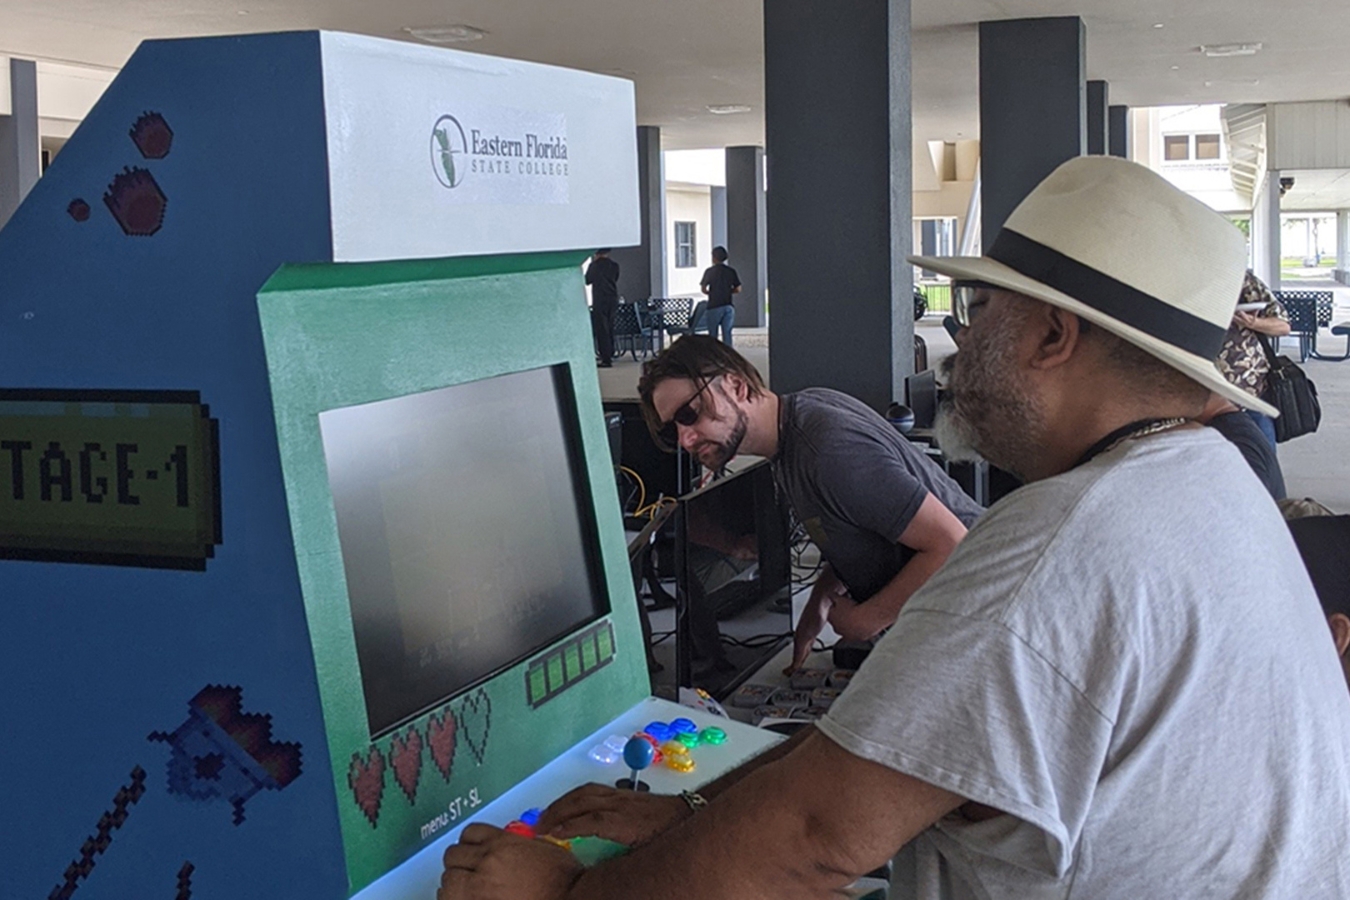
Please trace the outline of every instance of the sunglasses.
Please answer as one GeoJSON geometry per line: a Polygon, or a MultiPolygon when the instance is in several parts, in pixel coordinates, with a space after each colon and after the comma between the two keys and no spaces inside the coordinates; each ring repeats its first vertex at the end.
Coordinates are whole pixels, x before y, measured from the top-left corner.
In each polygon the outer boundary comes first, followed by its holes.
{"type": "Polygon", "coordinates": [[[988,283],[977,281],[959,281],[953,283],[951,288],[952,308],[952,314],[957,324],[963,328],[969,328],[978,310],[988,301],[975,299],[978,292],[984,290],[1000,290],[997,286],[988,283]]]}
{"type": "Polygon", "coordinates": [[[702,414],[702,409],[694,409],[691,404],[720,376],[715,376],[704,381],[701,387],[672,414],[671,419],[663,423],[658,432],[657,439],[669,450],[674,450],[678,445],[678,431],[677,426],[691,427],[698,422],[702,414]]]}

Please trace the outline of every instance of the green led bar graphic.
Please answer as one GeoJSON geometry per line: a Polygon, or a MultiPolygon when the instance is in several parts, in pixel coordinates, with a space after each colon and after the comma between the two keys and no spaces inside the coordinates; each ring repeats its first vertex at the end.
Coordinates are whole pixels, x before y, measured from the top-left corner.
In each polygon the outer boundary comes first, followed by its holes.
{"type": "Polygon", "coordinates": [[[554,698],[573,685],[612,662],[615,655],[615,643],[612,625],[606,620],[580,633],[531,662],[526,672],[526,684],[528,700],[531,707],[536,708],[554,698]]]}

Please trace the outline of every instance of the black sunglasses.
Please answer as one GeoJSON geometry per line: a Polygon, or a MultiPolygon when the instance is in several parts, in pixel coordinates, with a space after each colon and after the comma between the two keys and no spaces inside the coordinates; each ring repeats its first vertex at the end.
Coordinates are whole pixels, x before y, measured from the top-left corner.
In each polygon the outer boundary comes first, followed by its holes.
{"type": "Polygon", "coordinates": [[[702,409],[696,410],[690,405],[720,376],[714,376],[704,381],[701,387],[673,413],[670,420],[662,424],[657,435],[659,439],[667,449],[674,450],[678,445],[678,426],[690,427],[697,423],[702,413],[702,409]]]}

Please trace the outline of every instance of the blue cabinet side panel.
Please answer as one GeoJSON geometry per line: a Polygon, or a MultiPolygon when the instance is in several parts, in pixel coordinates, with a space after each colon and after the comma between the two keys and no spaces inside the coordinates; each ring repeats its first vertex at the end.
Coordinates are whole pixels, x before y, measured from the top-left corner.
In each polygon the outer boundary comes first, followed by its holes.
{"type": "Polygon", "coordinates": [[[331,260],[322,76],[318,33],[150,42],[139,49],[0,235],[0,387],[196,391],[219,424],[222,541],[203,571],[0,560],[0,764],[6,783],[0,794],[0,897],[169,898],[186,877],[195,897],[343,898],[346,885],[316,681],[292,547],[255,295],[281,263],[331,260]]]}

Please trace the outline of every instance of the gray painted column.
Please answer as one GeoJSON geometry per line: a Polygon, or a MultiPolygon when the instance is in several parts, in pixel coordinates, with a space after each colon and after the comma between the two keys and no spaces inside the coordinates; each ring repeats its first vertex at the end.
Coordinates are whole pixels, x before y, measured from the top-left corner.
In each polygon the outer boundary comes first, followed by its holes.
{"type": "Polygon", "coordinates": [[[710,189],[711,216],[710,225],[712,246],[727,246],[727,187],[712,185],[710,189]]]}
{"type": "Polygon", "coordinates": [[[836,0],[764,0],[769,281],[772,285],[769,346],[771,384],[775,391],[791,391],[810,386],[828,386],[850,394],[879,410],[903,394],[903,379],[913,371],[912,266],[905,260],[911,240],[910,0],[853,0],[843,16],[836,0]]]}
{"type": "Polygon", "coordinates": [[[0,116],[0,227],[8,221],[40,176],[40,137],[38,127],[36,66],[32,60],[10,59],[11,112],[10,116],[0,116]]]}
{"type": "Polygon", "coordinates": [[[1109,95],[1109,84],[1101,79],[1086,82],[1086,121],[1087,137],[1086,152],[1090,155],[1104,155],[1108,153],[1109,127],[1108,119],[1109,95]]]}
{"type": "Polygon", "coordinates": [[[981,22],[979,26],[980,114],[983,191],[982,231],[986,250],[992,245],[1006,218],[1023,198],[1061,163],[1083,154],[1086,146],[1085,29],[1078,16],[981,22]]]}
{"type": "Polygon", "coordinates": [[[1124,105],[1111,105],[1108,111],[1108,151],[1110,155],[1129,160],[1131,151],[1131,143],[1129,107],[1124,105]]]}
{"type": "Polygon", "coordinates": [[[765,157],[763,148],[755,146],[726,147],[726,244],[730,265],[736,269],[743,285],[741,293],[734,297],[736,327],[763,327],[766,323],[767,254],[766,199],[764,184],[765,157]]]}
{"type": "Polygon", "coordinates": [[[651,297],[665,297],[667,251],[665,229],[665,179],[659,126],[639,126],[637,132],[639,203],[641,226],[641,244],[630,248],[615,248],[611,256],[620,266],[619,295],[630,302],[641,301],[651,297]]]}
{"type": "Polygon", "coordinates": [[[1337,261],[1334,273],[1335,280],[1342,284],[1350,284],[1350,210],[1342,209],[1337,211],[1336,225],[1337,231],[1337,261]]]}
{"type": "Polygon", "coordinates": [[[1253,273],[1273,290],[1280,289],[1280,267],[1281,243],[1279,171],[1266,172],[1266,179],[1255,198],[1250,228],[1253,258],[1253,273]]]}

